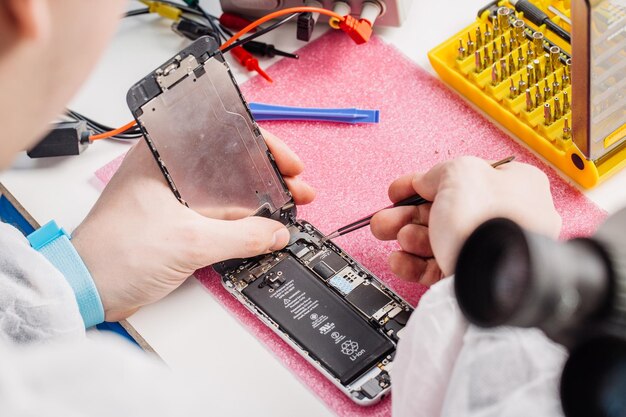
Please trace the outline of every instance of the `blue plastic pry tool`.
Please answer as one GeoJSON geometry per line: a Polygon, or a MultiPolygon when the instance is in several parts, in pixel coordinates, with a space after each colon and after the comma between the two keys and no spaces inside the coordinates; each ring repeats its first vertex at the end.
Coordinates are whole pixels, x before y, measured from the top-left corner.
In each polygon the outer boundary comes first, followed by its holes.
{"type": "Polygon", "coordinates": [[[353,124],[360,123],[379,123],[380,110],[366,110],[353,108],[345,109],[331,109],[311,108],[282,106],[259,103],[249,103],[249,107],[253,116],[257,121],[280,120],[322,121],[326,122],[349,123],[353,124]]]}

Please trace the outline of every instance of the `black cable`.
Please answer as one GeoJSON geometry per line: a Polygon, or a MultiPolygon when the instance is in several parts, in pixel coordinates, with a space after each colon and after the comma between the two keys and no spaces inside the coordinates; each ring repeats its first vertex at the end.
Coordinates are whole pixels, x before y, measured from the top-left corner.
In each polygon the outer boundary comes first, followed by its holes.
{"type": "Polygon", "coordinates": [[[78,113],[72,111],[68,111],[68,116],[76,120],[85,121],[90,129],[94,131],[94,133],[99,134],[108,131],[113,130],[110,127],[103,125],[88,118],[78,113]]]}
{"type": "Polygon", "coordinates": [[[141,15],[148,14],[150,13],[149,8],[144,8],[146,9],[140,9],[128,11],[129,12],[125,13],[123,17],[127,18],[128,17],[132,17],[141,15]]]}
{"type": "Polygon", "coordinates": [[[220,25],[216,25],[217,29],[218,27],[218,31],[217,33],[220,39],[220,43],[222,42],[221,40],[223,40],[225,42],[229,37],[227,33],[223,30],[224,28],[220,25]]]}
{"type": "Polygon", "coordinates": [[[234,36],[234,33],[232,32],[224,26],[220,24],[220,28],[222,31],[223,32],[230,37],[234,36]]]}
{"type": "Polygon", "coordinates": [[[215,33],[220,37],[226,39],[225,37],[218,27],[214,20],[214,19],[218,19],[214,16],[210,15],[197,3],[195,6],[195,9],[200,12],[205,19],[206,19],[214,33],[215,33]]]}
{"type": "Polygon", "coordinates": [[[224,38],[224,42],[225,41],[233,36],[233,33],[230,31],[220,23],[218,26],[219,26],[219,28],[223,34],[224,38]]]}
{"type": "Polygon", "coordinates": [[[222,53],[226,53],[236,47],[241,46],[248,42],[269,32],[281,26],[301,13],[294,13],[287,16],[281,20],[268,27],[257,32],[243,39],[238,40],[223,50],[222,49],[222,53]]]}

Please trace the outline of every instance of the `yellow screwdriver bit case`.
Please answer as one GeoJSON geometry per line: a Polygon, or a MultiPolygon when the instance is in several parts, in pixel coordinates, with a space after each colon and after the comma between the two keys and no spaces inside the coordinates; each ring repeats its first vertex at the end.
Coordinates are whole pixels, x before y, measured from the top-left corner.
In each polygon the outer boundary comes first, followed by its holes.
{"type": "Polygon", "coordinates": [[[592,6],[586,0],[532,1],[531,5],[543,12],[566,33],[574,31],[572,44],[543,24],[539,26],[527,19],[515,6],[518,1],[503,0],[483,9],[473,23],[431,51],[429,57],[431,64],[444,81],[484,111],[582,187],[590,189],[626,165],[626,9],[619,0],[594,1],[592,6]]]}

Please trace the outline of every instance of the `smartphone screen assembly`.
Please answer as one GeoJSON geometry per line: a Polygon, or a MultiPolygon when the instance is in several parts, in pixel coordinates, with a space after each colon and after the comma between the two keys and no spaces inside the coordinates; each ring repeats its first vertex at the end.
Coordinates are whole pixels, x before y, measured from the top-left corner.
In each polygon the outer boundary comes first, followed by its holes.
{"type": "Polygon", "coordinates": [[[284,250],[250,259],[231,260],[214,265],[227,291],[354,401],[362,406],[376,403],[390,391],[391,382],[389,376],[398,341],[413,308],[387,287],[373,274],[333,243],[323,241],[321,233],[310,223],[297,219],[297,209],[259,129],[252,117],[227,64],[211,38],[200,38],[132,87],[128,94],[127,101],[165,178],[176,197],[184,204],[206,216],[221,219],[234,219],[252,215],[263,216],[282,222],[290,230],[291,240],[284,250]]]}

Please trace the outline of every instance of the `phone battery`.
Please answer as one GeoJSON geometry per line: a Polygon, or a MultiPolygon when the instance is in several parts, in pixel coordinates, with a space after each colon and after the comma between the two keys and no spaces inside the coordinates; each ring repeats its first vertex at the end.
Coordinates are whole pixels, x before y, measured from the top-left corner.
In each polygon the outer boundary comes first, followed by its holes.
{"type": "Polygon", "coordinates": [[[246,287],[242,292],[313,358],[336,377],[344,384],[350,383],[381,360],[394,349],[394,344],[371,326],[353,310],[333,291],[323,283],[309,270],[289,255],[273,268],[270,273],[281,276],[284,280],[281,286],[276,288],[263,284],[264,280],[262,276],[246,287]]]}

